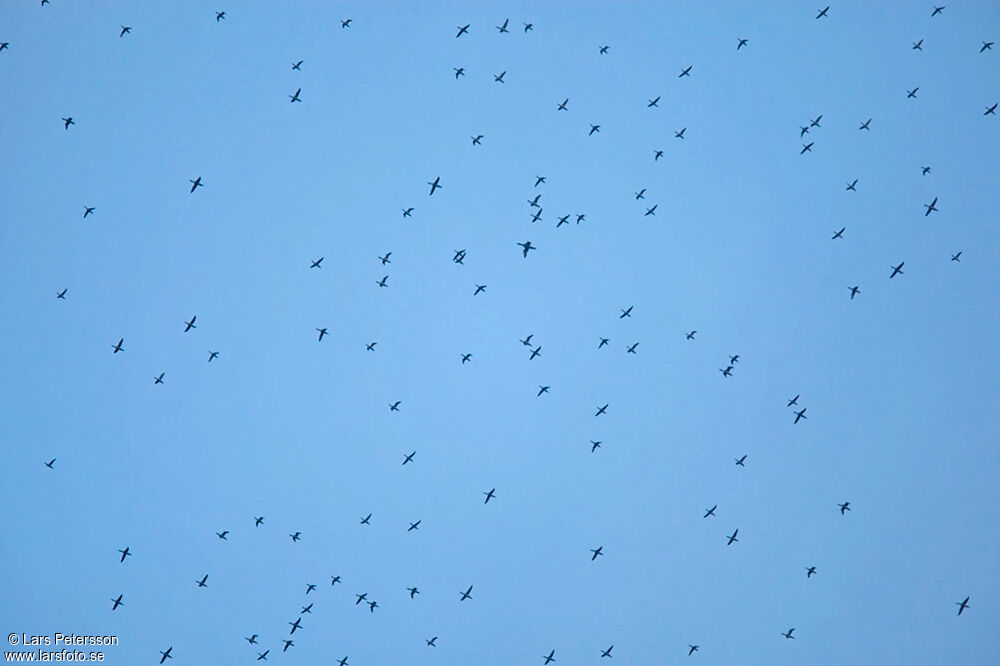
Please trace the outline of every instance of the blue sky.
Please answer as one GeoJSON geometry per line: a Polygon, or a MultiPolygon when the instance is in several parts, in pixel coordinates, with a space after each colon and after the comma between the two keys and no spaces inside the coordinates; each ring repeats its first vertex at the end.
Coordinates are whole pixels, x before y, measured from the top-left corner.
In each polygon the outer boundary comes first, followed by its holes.
{"type": "Polygon", "coordinates": [[[615,663],[680,663],[695,643],[700,664],[987,663],[1000,657],[997,342],[1000,118],[982,114],[999,99],[998,48],[979,53],[982,42],[1000,38],[1000,5],[954,2],[932,19],[932,3],[837,2],[821,21],[806,3],[332,3],[53,2],[0,5],[3,177],[0,181],[2,397],[7,457],[0,497],[10,525],[0,543],[0,627],[10,632],[116,634],[106,664],[154,664],[169,645],[181,664],[251,663],[268,647],[270,662],[376,664],[538,664],[554,648],[558,664],[595,663],[612,643],[615,663]],[[287,654],[280,643],[306,603],[316,602],[287,654]],[[798,393],[808,419],[795,424],[785,401],[798,393]],[[352,602],[363,591],[380,604],[374,613],[352,602]],[[518,340],[529,334],[543,350],[535,360],[518,340]],[[822,122],[800,140],[799,128],[822,113],[822,122]],[[428,198],[426,182],[440,176],[444,188],[428,198]],[[538,248],[524,259],[516,243],[529,240],[538,248]],[[954,604],[968,595],[972,607],[959,618],[954,604]],[[732,378],[718,373],[739,353],[732,378]],[[543,219],[530,222],[537,193],[543,219]]]}

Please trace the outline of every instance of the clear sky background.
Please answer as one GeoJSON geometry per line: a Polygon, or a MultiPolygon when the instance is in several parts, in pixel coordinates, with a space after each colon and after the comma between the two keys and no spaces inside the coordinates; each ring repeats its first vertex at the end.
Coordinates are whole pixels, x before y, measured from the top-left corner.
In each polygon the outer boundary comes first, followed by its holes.
{"type": "Polygon", "coordinates": [[[837,2],[817,21],[822,2],[560,3],[82,2],[0,4],[0,132],[0,283],[4,534],[0,541],[0,630],[118,635],[106,664],[154,664],[173,645],[173,665],[251,663],[267,648],[270,663],[319,664],[537,664],[554,648],[557,664],[596,664],[611,643],[616,664],[985,664],[1000,661],[1000,482],[998,117],[983,112],[1000,99],[1000,46],[979,54],[982,41],[1000,40],[1000,4],[956,1],[932,19],[930,2],[837,2]],[[284,655],[280,643],[307,602],[316,602],[284,655]],[[786,401],[797,393],[808,418],[795,425],[786,401]],[[519,340],[530,333],[543,350],[533,361],[519,340]],[[363,591],[380,604],[373,614],[353,601],[363,591]],[[528,199],[538,194],[543,218],[533,225],[528,199]],[[822,122],[801,140],[798,129],[822,113],[822,122]],[[516,243],[530,240],[538,248],[525,259],[516,243]],[[440,175],[443,188],[429,198],[427,182],[440,175]],[[739,353],[732,378],[718,371],[739,353]]]}

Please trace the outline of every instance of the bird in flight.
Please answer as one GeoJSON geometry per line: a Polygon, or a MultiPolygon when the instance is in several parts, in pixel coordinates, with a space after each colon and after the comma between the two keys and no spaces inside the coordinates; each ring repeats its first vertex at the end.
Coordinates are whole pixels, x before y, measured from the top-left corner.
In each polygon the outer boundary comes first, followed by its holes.
{"type": "Polygon", "coordinates": [[[659,205],[655,203],[653,207],[647,209],[644,215],[645,216],[655,215],[655,211],[658,206],[659,205]]]}
{"type": "Polygon", "coordinates": [[[850,183],[847,184],[846,190],[849,191],[856,191],[856,185],[858,181],[858,179],[856,179],[850,183]]]}
{"type": "Polygon", "coordinates": [[[192,329],[192,328],[196,328],[195,321],[197,316],[193,316],[191,320],[187,322],[185,322],[185,327],[184,331],[185,333],[192,329]]]}
{"type": "Polygon", "coordinates": [[[820,122],[823,116],[821,113],[817,118],[811,120],[810,123],[810,127],[821,127],[820,122]]]}
{"type": "Polygon", "coordinates": [[[335,586],[336,583],[341,582],[341,577],[342,576],[339,575],[335,576],[331,576],[331,586],[335,586]]]}
{"type": "Polygon", "coordinates": [[[427,646],[436,647],[435,643],[439,636],[435,636],[430,639],[425,639],[425,642],[427,646]]]}
{"type": "MultiPolygon", "coordinates": [[[[404,466],[408,463],[413,461],[413,459],[415,455],[415,450],[408,454],[404,454],[404,460],[402,464],[404,466]]],[[[369,516],[370,518],[370,513],[369,516]]]]}
{"type": "Polygon", "coordinates": [[[0,51],[2,51],[9,48],[9,42],[0,42],[0,51]]]}
{"type": "Polygon", "coordinates": [[[407,530],[408,532],[411,531],[418,530],[421,522],[421,520],[419,520],[413,523],[412,522],[407,530]]]}
{"type": "Polygon", "coordinates": [[[198,187],[202,187],[204,186],[202,182],[202,178],[200,176],[193,180],[188,179],[192,184],[190,191],[192,194],[198,187]]]}
{"type": "Polygon", "coordinates": [[[979,53],[983,53],[986,50],[992,50],[994,43],[993,41],[983,41],[982,46],[979,52],[979,53]]]}
{"type": "Polygon", "coordinates": [[[288,639],[283,639],[284,646],[282,651],[285,652],[290,647],[294,646],[294,642],[292,640],[288,639]]]}
{"type": "Polygon", "coordinates": [[[539,345],[538,347],[531,351],[531,356],[530,354],[529,360],[533,360],[536,356],[540,355],[541,346],[539,345]]]}
{"type": "Polygon", "coordinates": [[[937,15],[941,13],[945,8],[945,6],[935,6],[933,10],[931,15],[932,17],[937,15]]]}
{"type": "Polygon", "coordinates": [[[484,137],[484,135],[480,134],[475,136],[470,137],[472,141],[473,145],[481,145],[481,141],[484,137]]]}
{"type": "Polygon", "coordinates": [[[318,341],[321,341],[325,335],[329,335],[328,334],[327,328],[316,328],[315,330],[319,333],[318,337],[318,341]]]}
{"type": "Polygon", "coordinates": [[[840,230],[836,231],[834,235],[831,238],[831,240],[841,239],[843,238],[843,234],[846,229],[846,227],[842,227],[840,230]]]}
{"type": "Polygon", "coordinates": [[[744,46],[748,45],[748,41],[747,39],[739,38],[738,40],[737,51],[741,49],[744,46]]]}
{"type": "Polygon", "coordinates": [[[381,280],[377,280],[376,283],[379,287],[385,288],[388,286],[387,283],[388,275],[384,275],[382,279],[381,280]]]}
{"type": "Polygon", "coordinates": [[[897,274],[903,274],[902,268],[905,262],[900,262],[900,264],[896,266],[891,267],[892,272],[890,276],[890,279],[894,278],[897,274]]]}
{"type": "Polygon", "coordinates": [[[718,505],[715,505],[709,509],[708,508],[702,518],[706,518],[710,516],[714,516],[718,505]]]}
{"type": "Polygon", "coordinates": [[[295,92],[294,94],[290,95],[289,96],[291,103],[297,102],[301,102],[302,100],[300,98],[301,88],[298,88],[295,92]]]}
{"type": "Polygon", "coordinates": [[[460,601],[463,601],[467,599],[472,599],[471,594],[472,588],[473,590],[473,585],[470,585],[468,589],[464,592],[460,592],[461,596],[460,601]]]}
{"type": "Polygon", "coordinates": [[[353,19],[349,18],[342,20],[341,21],[342,29],[347,28],[349,28],[351,23],[353,19]]]}
{"type": "Polygon", "coordinates": [[[226,11],[221,11],[223,12],[216,12],[216,18],[217,22],[225,19],[226,11]]]}
{"type": "Polygon", "coordinates": [[[570,98],[566,98],[562,103],[558,104],[557,109],[558,110],[562,111],[567,110],[567,104],[570,98]]]}
{"type": "Polygon", "coordinates": [[[455,73],[455,77],[456,79],[460,76],[464,76],[465,72],[464,67],[461,67],[457,68],[453,68],[453,69],[455,73]]]}
{"type": "Polygon", "coordinates": [[[264,660],[262,661],[267,661],[267,656],[269,653],[269,649],[262,652],[264,653],[259,653],[258,656],[257,660],[259,661],[264,660]]]}
{"type": "Polygon", "coordinates": [[[603,546],[600,546],[596,549],[591,549],[592,554],[592,558],[591,561],[595,561],[597,557],[603,555],[603,546]]]}
{"type": "Polygon", "coordinates": [[[695,334],[698,332],[695,330],[693,330],[686,334],[686,339],[689,340],[694,340],[695,338],[695,334]]]}
{"type": "Polygon", "coordinates": [[[636,342],[631,345],[632,346],[627,346],[627,353],[633,354],[637,354],[635,350],[640,342],[636,342]]]}
{"type": "Polygon", "coordinates": [[[592,453],[596,451],[596,449],[601,447],[602,442],[601,441],[597,441],[591,440],[590,442],[592,447],[591,451],[592,453]]]}
{"type": "Polygon", "coordinates": [[[807,575],[807,579],[811,577],[812,575],[816,574],[816,567],[814,566],[809,566],[811,567],[806,567],[807,575]]]}
{"type": "Polygon", "coordinates": [[[495,488],[494,488],[489,491],[484,491],[483,493],[486,497],[484,504],[487,504],[490,500],[491,499],[495,497],[495,488]]]}
{"type": "Polygon", "coordinates": [[[289,534],[289,535],[293,542],[297,542],[300,540],[301,532],[296,532],[289,534]]]}
{"type": "Polygon", "coordinates": [[[523,257],[526,258],[529,251],[537,249],[538,248],[532,245],[531,241],[527,241],[522,243],[518,243],[516,244],[522,247],[523,257]]]}
{"type": "Polygon", "coordinates": [[[630,306],[626,309],[621,309],[621,313],[618,319],[622,319],[627,317],[631,317],[631,313],[634,307],[635,306],[630,306]]]}
{"type": "Polygon", "coordinates": [[[302,628],[300,623],[301,621],[301,617],[296,619],[294,623],[292,622],[288,622],[291,626],[290,635],[293,635],[296,630],[302,628]]]}
{"type": "Polygon", "coordinates": [[[507,28],[509,21],[509,19],[505,19],[502,25],[496,27],[500,33],[508,33],[509,31],[507,28]]]}
{"type": "Polygon", "coordinates": [[[602,348],[602,347],[607,345],[609,343],[609,339],[601,337],[599,342],[598,349],[602,348]]]}
{"type": "Polygon", "coordinates": [[[590,124],[590,130],[588,134],[588,136],[589,136],[595,133],[599,133],[600,131],[600,125],[590,124]]]}
{"type": "Polygon", "coordinates": [[[61,299],[65,300],[65,296],[68,290],[69,289],[65,288],[61,291],[57,293],[57,299],[61,299]]]}
{"type": "Polygon", "coordinates": [[[171,651],[172,653],[172,646],[165,651],[160,651],[161,656],[160,665],[168,658],[172,658],[171,651]]]}
{"type": "Polygon", "coordinates": [[[789,407],[796,405],[798,400],[801,394],[797,394],[795,397],[789,400],[788,401],[786,406],[789,407]]]}
{"type": "Polygon", "coordinates": [[[682,70],[678,78],[681,78],[685,76],[690,76],[690,72],[693,66],[688,66],[687,68],[682,70]]]}
{"type": "Polygon", "coordinates": [[[533,30],[533,24],[531,23],[523,23],[524,31],[525,33],[531,30],[533,30]]]}
{"type": "Polygon", "coordinates": [[[55,463],[56,458],[54,458],[49,461],[44,463],[47,468],[53,469],[54,461],[55,463]]]}
{"type": "Polygon", "coordinates": [[[122,600],[123,596],[122,594],[118,594],[120,595],[115,599],[110,599],[113,601],[114,605],[112,609],[113,611],[123,604],[122,600]]]}
{"type": "Polygon", "coordinates": [[[531,218],[531,222],[534,223],[540,220],[541,218],[542,208],[538,208],[540,209],[534,213],[531,218]]]}
{"type": "Polygon", "coordinates": [[[724,377],[728,377],[732,376],[733,365],[729,365],[725,368],[720,368],[719,370],[723,375],[724,377]]]}
{"type": "Polygon", "coordinates": [[[793,423],[794,424],[798,423],[800,419],[806,419],[805,413],[807,408],[803,408],[803,409],[795,413],[795,419],[793,423]]]}
{"type": "Polygon", "coordinates": [[[817,20],[826,16],[830,6],[828,6],[821,10],[820,10],[816,17],[815,17],[817,20]]]}
{"type": "Polygon", "coordinates": [[[419,595],[419,591],[417,587],[410,587],[406,589],[408,590],[410,594],[410,598],[413,599],[417,593],[419,595]]]}
{"type": "Polygon", "coordinates": [[[684,139],[684,134],[686,130],[686,126],[679,131],[679,132],[675,131],[675,138],[684,139]]]}
{"type": "Polygon", "coordinates": [[[870,118],[860,125],[858,129],[861,130],[867,130],[871,131],[869,126],[872,119],[870,118]]]}
{"type": "Polygon", "coordinates": [[[494,81],[497,82],[501,83],[505,83],[504,78],[506,71],[502,71],[499,75],[494,75],[494,81]]]}
{"type": "Polygon", "coordinates": [[[787,639],[792,639],[796,638],[791,634],[794,632],[795,628],[791,628],[786,632],[782,633],[783,636],[787,639]]]}
{"type": "Polygon", "coordinates": [[[560,217],[557,223],[556,228],[558,228],[564,224],[568,224],[568,220],[571,214],[567,214],[567,215],[560,217]]]}
{"type": "Polygon", "coordinates": [[[120,28],[121,28],[119,36],[120,38],[127,34],[131,32],[131,27],[129,26],[121,25],[120,28]]]}
{"type": "Polygon", "coordinates": [[[607,54],[609,47],[608,45],[603,45],[599,47],[599,53],[602,55],[607,54]]]}
{"type": "Polygon", "coordinates": [[[958,253],[951,256],[951,261],[958,262],[960,262],[960,258],[962,254],[962,251],[959,251],[958,253]]]}
{"type": "Polygon", "coordinates": [[[846,511],[850,511],[850,502],[843,502],[845,503],[838,504],[841,514],[844,515],[846,511]]]}
{"type": "Polygon", "coordinates": [[[292,71],[293,70],[301,71],[301,65],[302,65],[304,61],[300,60],[296,62],[291,64],[292,71]]]}
{"type": "Polygon", "coordinates": [[[405,209],[401,209],[404,218],[411,217],[414,209],[413,207],[410,207],[405,209]]]}
{"type": "Polygon", "coordinates": [[[377,341],[373,341],[373,342],[366,344],[366,349],[369,351],[374,351],[375,346],[377,343],[377,341]]]}
{"type": "Polygon", "coordinates": [[[546,181],[546,177],[542,176],[537,176],[536,174],[536,181],[534,185],[537,188],[540,184],[544,184],[546,181]]]}
{"type": "Polygon", "coordinates": [[[310,268],[322,268],[321,264],[325,257],[322,257],[317,260],[313,261],[311,261],[311,265],[310,268]]]}
{"type": "Polygon", "coordinates": [[[527,201],[531,207],[540,207],[540,204],[538,202],[540,198],[541,194],[537,194],[533,199],[528,199],[527,201]]]}
{"type": "Polygon", "coordinates": [[[986,107],[986,109],[983,115],[996,115],[996,111],[999,104],[1000,106],[1000,101],[991,106],[986,107]]]}
{"type": "Polygon", "coordinates": [[[608,408],[609,404],[608,402],[604,405],[596,408],[597,410],[595,414],[595,417],[599,416],[606,413],[606,409],[608,408]]]}
{"type": "Polygon", "coordinates": [[[72,117],[67,117],[65,118],[61,118],[64,123],[64,129],[68,130],[69,125],[74,125],[75,123],[72,117]]]}
{"type": "Polygon", "coordinates": [[[810,127],[808,126],[800,126],[800,138],[810,131],[810,127]]]}
{"type": "Polygon", "coordinates": [[[649,108],[658,107],[658,103],[661,98],[661,96],[657,96],[656,98],[648,100],[647,108],[649,108]]]}
{"type": "Polygon", "coordinates": [[[533,336],[533,334],[529,334],[525,339],[519,341],[525,346],[531,346],[531,340],[533,336]]]}
{"type": "Polygon", "coordinates": [[[814,142],[811,142],[807,144],[804,144],[802,150],[800,151],[800,155],[808,151],[811,152],[812,147],[814,144],[814,142]]]}
{"type": "Polygon", "coordinates": [[[201,588],[207,587],[207,579],[208,575],[206,573],[200,581],[195,581],[200,589],[201,588]]]}
{"type": "Polygon", "coordinates": [[[120,562],[124,562],[126,558],[126,557],[131,555],[130,549],[128,546],[124,549],[119,549],[118,552],[122,554],[121,555],[120,562]]]}
{"type": "Polygon", "coordinates": [[[551,386],[547,386],[539,385],[539,390],[536,397],[540,397],[543,393],[548,393],[551,386]]]}
{"type": "Polygon", "coordinates": [[[971,606],[969,604],[970,597],[968,595],[965,599],[960,602],[955,602],[956,605],[959,605],[959,609],[957,615],[961,615],[964,610],[971,606]]]}
{"type": "Polygon", "coordinates": [[[915,87],[914,89],[907,91],[907,99],[912,98],[916,99],[917,97],[916,93],[919,89],[919,87],[915,87]]]}
{"type": "Polygon", "coordinates": [[[429,195],[433,195],[436,189],[443,189],[443,187],[440,183],[440,176],[437,176],[433,182],[426,183],[431,186],[431,189],[429,195]]]}
{"type": "Polygon", "coordinates": [[[461,362],[463,365],[471,360],[472,356],[472,353],[461,354],[461,362]]]}
{"type": "Polygon", "coordinates": [[[727,545],[732,545],[734,542],[738,542],[737,533],[738,535],[738,529],[736,529],[733,534],[726,537],[728,540],[727,545]]]}
{"type": "Polygon", "coordinates": [[[216,533],[217,537],[221,540],[227,540],[227,536],[229,532],[228,530],[224,530],[224,531],[216,533]]]}
{"type": "Polygon", "coordinates": [[[859,287],[857,286],[851,286],[853,287],[848,287],[850,291],[850,300],[854,300],[855,296],[860,293],[859,287]]]}
{"type": "Polygon", "coordinates": [[[392,251],[388,252],[383,256],[379,257],[379,261],[380,260],[382,265],[385,265],[391,263],[390,257],[392,253],[392,251]]]}
{"type": "Polygon", "coordinates": [[[461,37],[462,35],[467,33],[469,28],[472,24],[466,24],[465,26],[457,27],[458,31],[457,35],[456,33],[456,38],[461,37]]]}
{"type": "Polygon", "coordinates": [[[546,656],[542,656],[545,660],[543,666],[555,661],[556,661],[554,657],[554,649],[550,651],[550,653],[546,656]]]}
{"type": "Polygon", "coordinates": [[[658,161],[662,156],[663,156],[664,152],[663,150],[654,150],[654,162],[658,161]]]}
{"type": "Polygon", "coordinates": [[[215,351],[210,351],[210,355],[208,360],[209,364],[211,361],[219,356],[219,352],[215,351]]]}
{"type": "Polygon", "coordinates": [[[922,166],[921,169],[922,175],[924,176],[928,175],[931,171],[931,167],[929,166],[922,166]]]}
{"type": "Polygon", "coordinates": [[[356,594],[356,605],[360,604],[362,601],[366,600],[367,596],[367,592],[359,595],[356,594]]]}
{"type": "Polygon", "coordinates": [[[699,649],[700,645],[693,645],[689,644],[689,651],[688,656],[690,656],[699,649]]]}
{"type": "Polygon", "coordinates": [[[393,403],[389,404],[390,411],[399,411],[399,406],[402,402],[397,400],[393,403]]]}
{"type": "Polygon", "coordinates": [[[260,517],[256,517],[254,518],[255,522],[255,527],[259,527],[263,522],[265,517],[261,516],[260,517]]]}
{"type": "Polygon", "coordinates": [[[922,52],[922,44],[924,40],[922,37],[921,39],[916,42],[915,41],[912,45],[911,50],[921,50],[922,52]]]}
{"type": "Polygon", "coordinates": [[[377,601],[369,601],[371,602],[367,602],[370,608],[370,613],[374,613],[375,608],[379,607],[377,601]]]}
{"type": "Polygon", "coordinates": [[[124,350],[123,343],[123,338],[121,338],[117,344],[112,345],[113,349],[113,354],[116,354],[124,350]]]}
{"type": "Polygon", "coordinates": [[[89,215],[93,214],[96,209],[95,207],[89,207],[85,206],[85,211],[83,215],[83,219],[86,219],[89,215]]]}
{"type": "Polygon", "coordinates": [[[742,457],[735,459],[735,464],[738,466],[744,466],[745,468],[745,461],[747,457],[747,454],[744,454],[742,457]]]}

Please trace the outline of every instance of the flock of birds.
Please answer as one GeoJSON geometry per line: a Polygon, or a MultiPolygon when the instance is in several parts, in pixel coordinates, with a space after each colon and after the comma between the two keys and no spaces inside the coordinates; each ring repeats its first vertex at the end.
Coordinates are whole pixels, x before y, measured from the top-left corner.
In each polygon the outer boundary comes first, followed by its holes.
{"type": "MultiPolygon", "coordinates": [[[[285,652],[294,647],[297,632],[307,630],[303,620],[313,609],[312,595],[317,589],[317,584],[307,583],[304,596],[310,602],[303,604],[279,642],[257,652],[257,661],[267,661],[274,651],[285,652]]],[[[799,155],[812,152],[814,132],[821,129],[823,116],[819,115],[798,128],[803,142],[799,155]]],[[[793,425],[806,419],[806,407],[799,404],[800,394],[786,399],[793,425]]],[[[534,333],[520,339],[529,362],[542,354],[543,346],[534,341],[534,333]]],[[[354,606],[363,606],[372,614],[380,607],[378,601],[363,591],[354,594],[354,606]]],[[[731,354],[718,370],[724,380],[732,377],[741,360],[739,354],[731,354]]],[[[541,193],[528,199],[532,225],[542,220],[541,193]]],[[[427,196],[432,197],[447,186],[440,175],[427,181],[427,196]]],[[[540,249],[530,240],[515,242],[525,260],[540,249]]],[[[198,175],[189,180],[188,194],[196,196],[199,189],[211,186],[198,175]]],[[[473,601],[474,584],[456,591],[457,602],[473,601]]],[[[127,351],[125,335],[110,344],[113,356],[127,351]]],[[[128,606],[122,593],[110,599],[112,612],[128,606]]],[[[291,104],[304,103],[306,99],[300,86],[288,95],[291,104]]],[[[889,266],[889,280],[903,275],[905,261],[889,266]]],[[[197,330],[197,315],[192,315],[183,325],[183,333],[188,334],[197,330]]],[[[939,211],[937,196],[924,206],[924,217],[939,211]]],[[[591,563],[605,555],[603,544],[589,549],[591,563]]],[[[496,487],[482,491],[485,506],[498,497],[496,487]]],[[[739,543],[739,528],[724,536],[727,547],[739,543]]],[[[166,646],[160,653],[160,665],[174,657],[173,646],[166,646]]],[[[119,549],[121,565],[127,566],[127,559],[134,556],[130,546],[119,549]]],[[[958,616],[970,608],[970,595],[956,602],[958,616]]],[[[456,39],[471,36],[471,24],[457,26],[456,39]]],[[[325,256],[309,260],[308,270],[322,270],[325,256]]],[[[192,581],[198,588],[208,588],[210,577],[205,573],[192,581]]],[[[315,327],[317,341],[321,343],[331,334],[327,327],[315,327]]],[[[752,48],[750,39],[739,37],[736,41],[735,51],[752,48]]],[[[510,19],[505,19],[494,27],[501,35],[510,32],[510,19]]],[[[466,249],[454,250],[453,263],[463,264],[467,255],[466,249]]],[[[539,655],[545,665],[556,661],[556,649],[539,655]]],[[[97,206],[85,205],[83,212],[84,221],[98,214],[97,206]]],[[[567,97],[553,106],[556,113],[567,111],[571,100],[567,97]]],[[[421,592],[416,585],[399,591],[414,600],[421,592]]],[[[249,645],[257,647],[262,634],[252,633],[244,638],[249,645]]],[[[61,118],[65,132],[77,124],[74,118],[69,115],[61,118]]],[[[851,511],[851,502],[845,501],[836,504],[842,517],[851,511]]],[[[389,412],[399,412],[404,404],[401,399],[387,403],[389,412]]],[[[132,37],[132,26],[120,25],[118,38],[132,37]]],[[[374,281],[379,288],[390,288],[389,273],[374,281]]],[[[605,415],[611,404],[595,405],[594,418],[605,415]]],[[[638,354],[639,341],[625,344],[626,354],[638,354]]],[[[402,219],[413,217],[416,206],[401,207],[402,219]]],[[[392,251],[377,258],[381,267],[390,266],[392,251]]],[[[862,293],[859,285],[847,285],[852,301],[862,293]]],[[[794,626],[776,634],[788,639],[796,639],[794,626]]],[[[619,319],[631,318],[634,309],[631,305],[620,310],[619,319]]],[[[691,77],[694,65],[680,68],[678,78],[691,77]]],[[[817,566],[804,565],[807,580],[818,574],[817,566]]],[[[998,103],[985,106],[984,116],[996,116],[998,103]]],[[[858,131],[871,131],[872,117],[858,124],[858,131]]],[[[573,215],[558,216],[556,228],[569,224],[573,215]]],[[[207,362],[211,363],[221,357],[218,350],[207,350],[207,362]]],[[[586,137],[601,133],[601,124],[590,124],[586,137]]],[[[164,384],[167,371],[161,371],[152,378],[156,385],[164,384]]],[[[303,539],[302,531],[291,531],[287,536],[293,543],[303,539]]],[[[919,86],[906,91],[906,99],[918,100],[919,86]]],[[[476,283],[472,296],[486,293],[488,285],[476,283]]],[[[415,450],[404,454],[402,466],[414,462],[415,450]]],[[[815,20],[826,19],[830,10],[829,6],[818,10],[815,20]]],[[[704,510],[703,519],[715,517],[717,504],[704,510]]],[[[460,364],[473,362],[473,352],[462,352],[460,364]]],[[[846,226],[834,231],[831,240],[843,240],[846,226]]],[[[602,349],[610,345],[610,338],[598,337],[596,347],[602,349]]],[[[600,658],[612,658],[613,644],[600,651],[600,658]]],[[[978,53],[991,51],[995,42],[983,41],[978,53]]],[[[596,48],[598,56],[609,54],[610,46],[603,43],[596,48]]],[[[215,533],[218,540],[227,541],[231,530],[225,529],[215,533]]],[[[736,466],[745,467],[748,454],[733,458],[736,466]]],[[[439,636],[425,637],[426,647],[436,647],[439,636]]],[[[504,84],[507,71],[494,74],[494,83],[504,84]]],[[[537,398],[549,393],[550,385],[538,385],[537,398]]],[[[687,646],[687,655],[694,655],[702,646],[692,643],[687,646]]],[[[694,343],[698,330],[683,332],[687,341],[694,343]]],[[[481,146],[485,135],[470,136],[473,146],[481,146]]],[[[534,189],[546,184],[546,176],[535,176],[534,189]]],[[[645,187],[634,192],[635,201],[644,200],[646,191],[645,187]]],[[[65,287],[56,292],[57,299],[65,300],[70,289],[65,287]]],[[[343,582],[340,575],[330,575],[331,588],[343,582]]],[[[417,531],[422,523],[419,519],[410,523],[407,532],[417,531]]],[[[291,62],[291,70],[300,72],[305,60],[291,62]]],[[[264,522],[264,516],[253,516],[253,526],[258,529],[264,522]]],[[[227,19],[226,11],[217,11],[214,18],[219,23],[227,19]]],[[[656,108],[661,98],[657,96],[648,100],[647,108],[656,108]]],[[[858,178],[846,184],[846,191],[856,192],[858,178]]],[[[464,67],[454,67],[454,79],[466,75],[464,67]]],[[[372,512],[360,518],[360,526],[370,525],[372,512]]],[[[602,441],[590,440],[591,454],[601,447],[602,441]]],[[[48,469],[56,470],[56,457],[43,462],[48,469]]],[[[673,132],[676,139],[685,140],[685,127],[673,132]]],[[[534,29],[533,23],[525,22],[520,25],[525,34],[534,29]]],[[[645,209],[645,216],[656,215],[657,203],[645,209]]],[[[935,5],[931,17],[940,16],[946,8],[935,5]]],[[[351,29],[352,18],[341,20],[341,29],[351,29]]],[[[578,226],[586,220],[586,214],[575,214],[575,222],[578,226]]],[[[0,42],[0,53],[13,48],[10,42],[0,42]]],[[[951,261],[959,262],[963,252],[959,250],[951,255],[951,261]]],[[[377,340],[365,345],[367,352],[375,352],[377,340]]],[[[663,158],[663,150],[654,150],[653,161],[663,158]]],[[[911,45],[914,50],[922,50],[923,38],[911,45]]],[[[931,166],[921,166],[921,174],[927,176],[931,171],[931,166]]],[[[339,666],[348,666],[348,656],[337,660],[339,666]]],[[[44,7],[50,0],[40,0],[44,7]]]]}

